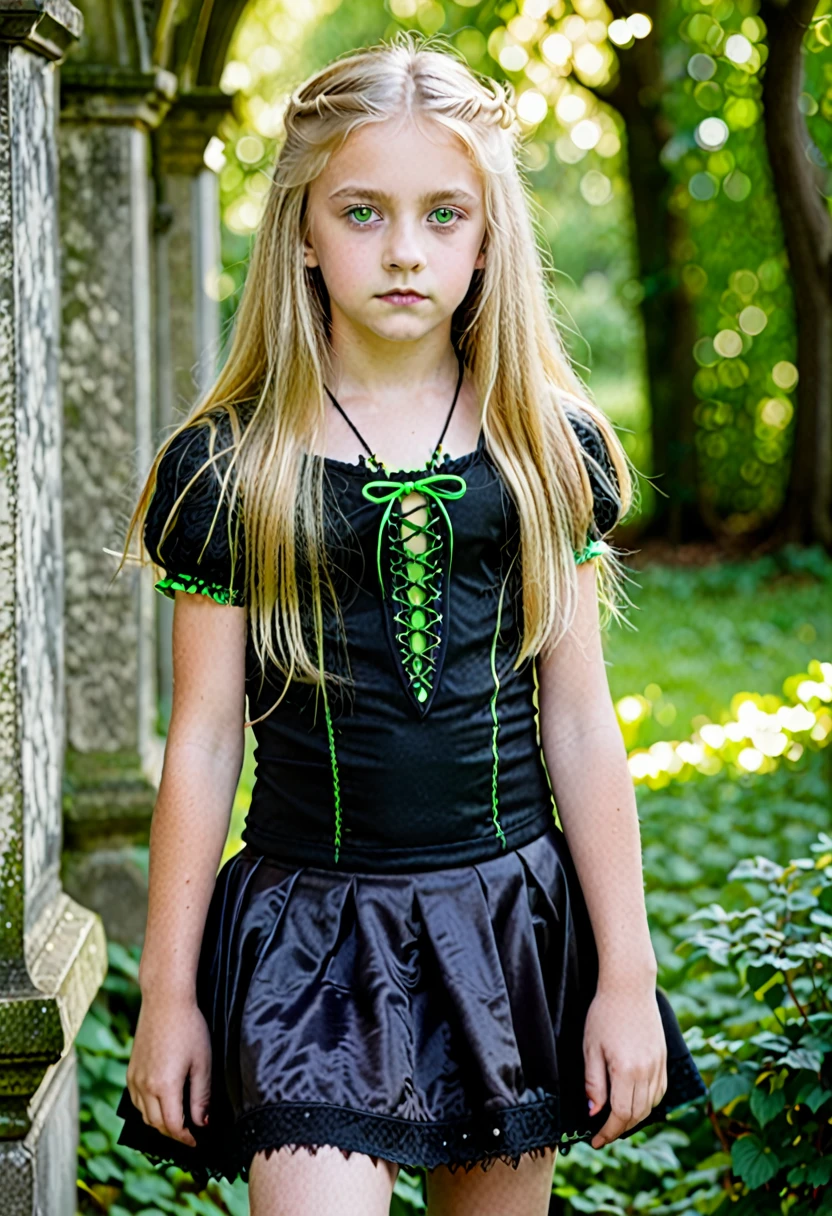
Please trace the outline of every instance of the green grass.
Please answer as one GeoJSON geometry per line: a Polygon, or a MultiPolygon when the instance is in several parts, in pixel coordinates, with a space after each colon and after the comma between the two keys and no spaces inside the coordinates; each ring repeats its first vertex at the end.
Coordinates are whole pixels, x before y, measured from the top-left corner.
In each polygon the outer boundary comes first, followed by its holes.
{"type": "Polygon", "coordinates": [[[636,692],[653,701],[653,715],[642,729],[639,742],[647,745],[658,739],[683,739],[691,733],[693,720],[701,714],[717,722],[736,692],[780,693],[786,677],[805,670],[810,659],[832,660],[832,560],[816,550],[804,550],[751,561],[727,563],[696,569],[651,566],[633,575],[641,586],[629,590],[637,609],[627,612],[637,631],[613,623],[605,639],[609,681],[614,700],[636,692]]]}

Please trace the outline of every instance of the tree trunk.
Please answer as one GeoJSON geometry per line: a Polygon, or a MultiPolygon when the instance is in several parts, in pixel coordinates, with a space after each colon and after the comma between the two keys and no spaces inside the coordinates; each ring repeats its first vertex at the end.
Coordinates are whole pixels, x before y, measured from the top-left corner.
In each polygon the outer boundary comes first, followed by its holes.
{"type": "Polygon", "coordinates": [[[763,78],[763,98],[766,141],[793,283],[797,321],[797,363],[799,374],[796,397],[796,420],[790,478],[784,503],[773,530],[779,542],[819,543],[832,548],[832,220],[820,190],[816,172],[806,150],[811,140],[798,103],[803,81],[803,35],[816,7],[816,0],[794,0],[783,6],[764,0],[759,13],[767,24],[769,56],[763,78]]]}
{"type": "MultiPolygon", "coordinates": [[[[667,205],[672,183],[659,155],[671,132],[659,106],[663,84],[656,36],[638,42],[619,56],[620,72],[613,89],[604,93],[602,99],[619,111],[627,129],[629,171],[640,273],[645,293],[641,303],[651,410],[652,470],[658,491],[655,511],[647,532],[677,543],[711,536],[699,510],[693,412],[696,402],[692,386],[696,368],[692,352],[696,335],[692,307],[674,269],[674,247],[685,234],[684,221],[670,213],[667,205]]],[[[641,6],[656,26],[658,3],[653,0],[641,6]]],[[[627,16],[617,0],[610,5],[615,17],[627,16]]]]}

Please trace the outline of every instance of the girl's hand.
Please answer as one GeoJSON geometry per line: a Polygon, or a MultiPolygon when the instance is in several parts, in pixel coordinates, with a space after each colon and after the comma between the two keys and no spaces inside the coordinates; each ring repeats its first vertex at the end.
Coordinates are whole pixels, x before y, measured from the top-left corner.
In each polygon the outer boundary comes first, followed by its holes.
{"type": "Polygon", "coordinates": [[[145,1122],[164,1134],[194,1148],[197,1141],[184,1124],[184,1087],[186,1078],[190,1075],[190,1118],[195,1125],[202,1126],[208,1122],[207,1112],[210,1094],[211,1046],[207,1024],[195,1001],[177,1001],[167,997],[149,1000],[143,997],[134,1043],[126,1079],[131,1099],[145,1122]]]}
{"type": "Polygon", "coordinates": [[[648,1116],[667,1090],[666,1041],[654,989],[635,995],[631,987],[613,988],[599,988],[588,1011],[584,1033],[585,1085],[592,1116],[607,1102],[607,1072],[610,1079],[610,1116],[590,1142],[599,1149],[648,1116]]]}

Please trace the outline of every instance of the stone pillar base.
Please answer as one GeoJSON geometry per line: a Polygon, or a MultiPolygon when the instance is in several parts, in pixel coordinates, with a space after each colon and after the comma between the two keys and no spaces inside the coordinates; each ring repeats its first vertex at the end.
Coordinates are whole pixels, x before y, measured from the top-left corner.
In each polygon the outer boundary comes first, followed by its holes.
{"type": "Polygon", "coordinates": [[[77,1211],[77,1161],[79,1126],[79,1106],[76,1053],[73,1047],[47,1076],[32,1101],[33,1110],[32,1125],[24,1140],[0,1141],[0,1175],[3,1185],[3,1216],[69,1216],[77,1211]]]}

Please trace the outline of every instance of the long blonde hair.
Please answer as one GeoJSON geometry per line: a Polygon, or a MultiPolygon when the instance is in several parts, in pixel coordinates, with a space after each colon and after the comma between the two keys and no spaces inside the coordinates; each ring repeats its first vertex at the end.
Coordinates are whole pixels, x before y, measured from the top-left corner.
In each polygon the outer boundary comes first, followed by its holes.
{"type": "MultiPolygon", "coordinates": [[[[452,338],[468,369],[482,409],[482,426],[487,449],[512,494],[521,523],[523,637],[515,665],[562,638],[574,614],[577,588],[573,550],[583,548],[592,517],[592,492],[581,449],[566,410],[583,411],[599,429],[612,459],[624,514],[633,497],[629,462],[613,428],[573,370],[555,321],[549,261],[533,215],[533,201],[518,162],[519,139],[511,86],[474,72],[443,39],[401,32],[391,40],[343,55],[304,81],[291,95],[284,117],[285,133],[256,239],[227,359],[215,382],[157,453],[129,525],[124,554],[142,528],[162,455],[182,429],[201,421],[212,428],[209,464],[223,458],[222,490],[231,514],[241,506],[245,541],[245,588],[253,643],[263,668],[269,659],[286,679],[322,680],[322,594],[332,593],[323,541],[323,460],[313,453],[323,448],[325,410],[324,384],[331,368],[326,290],[319,272],[304,265],[308,187],[352,131],[365,124],[414,113],[433,119],[461,139],[482,174],[486,217],[485,270],[474,272],[468,293],[452,319],[452,338]],[[305,641],[299,559],[310,573],[315,636],[314,655],[305,641]],[[227,413],[233,439],[230,447],[217,447],[215,419],[227,413]]],[[[617,616],[624,568],[610,547],[597,559],[602,617],[617,616]]],[[[168,533],[186,488],[170,512],[162,539],[168,533]]]]}

